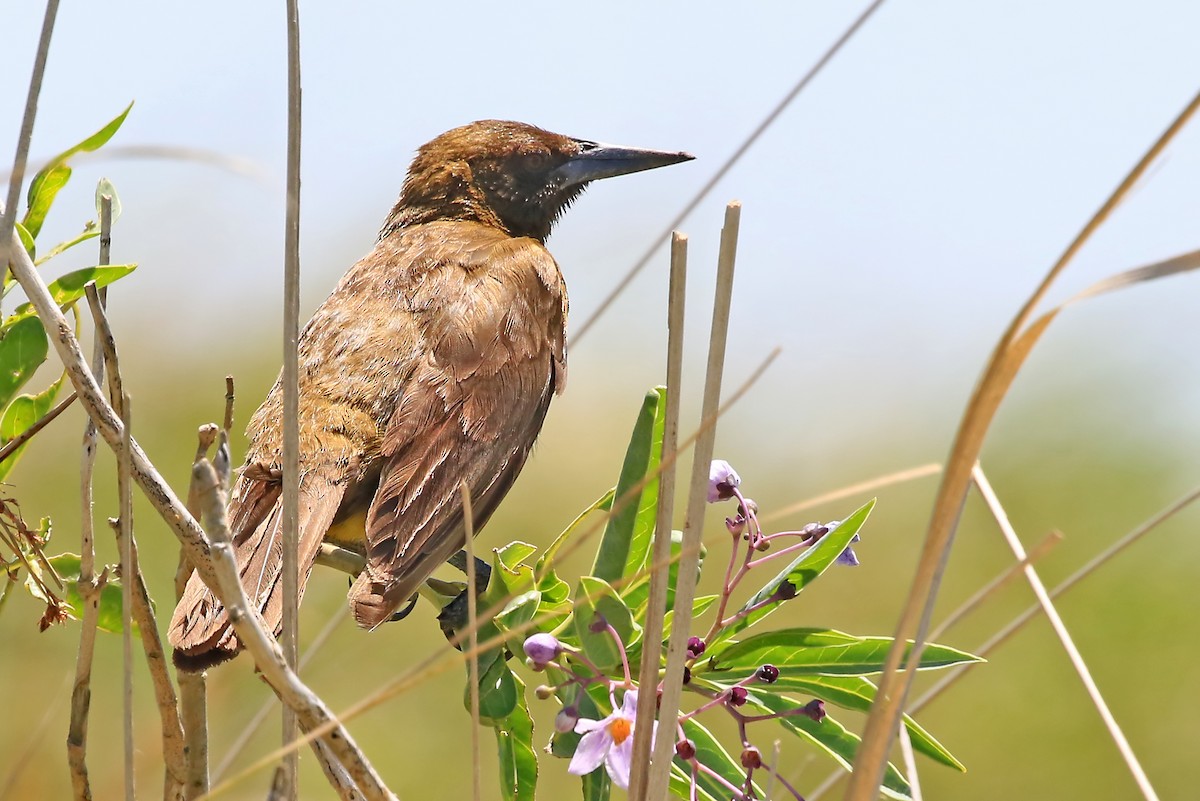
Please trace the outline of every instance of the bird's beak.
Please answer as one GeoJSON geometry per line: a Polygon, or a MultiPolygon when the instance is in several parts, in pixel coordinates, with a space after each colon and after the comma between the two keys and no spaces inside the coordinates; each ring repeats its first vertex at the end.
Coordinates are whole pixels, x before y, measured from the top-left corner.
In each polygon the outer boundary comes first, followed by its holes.
{"type": "Polygon", "coordinates": [[[693,155],[683,152],[671,152],[632,148],[578,140],[581,151],[555,170],[555,175],[561,179],[563,188],[592,181],[666,166],[694,159],[693,155]]]}

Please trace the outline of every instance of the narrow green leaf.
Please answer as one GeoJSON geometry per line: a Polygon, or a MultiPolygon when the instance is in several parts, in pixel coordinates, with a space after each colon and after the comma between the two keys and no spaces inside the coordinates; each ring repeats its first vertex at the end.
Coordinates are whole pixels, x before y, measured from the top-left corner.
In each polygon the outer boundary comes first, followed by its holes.
{"type": "MultiPolygon", "coordinates": [[[[83,242],[93,239],[99,236],[100,231],[95,221],[88,221],[83,231],[78,235],[73,238],[60,243],[35,260],[35,265],[40,265],[83,242]]],[[[31,252],[31,259],[33,255],[31,252]]]]}
{"type": "Polygon", "coordinates": [[[35,317],[28,317],[0,327],[0,407],[5,407],[45,360],[48,353],[48,342],[40,320],[35,317]]]}
{"type": "Polygon", "coordinates": [[[517,703],[512,713],[494,726],[498,749],[499,784],[502,800],[507,801],[534,801],[538,774],[537,755],[533,745],[533,722],[528,710],[525,685],[514,675],[517,692],[517,703]]]}
{"type": "Polygon", "coordinates": [[[31,183],[27,194],[28,208],[22,223],[33,239],[39,235],[47,214],[60,190],[67,184],[72,174],[70,167],[61,164],[52,164],[37,174],[31,183]]]}
{"type": "Polygon", "coordinates": [[[583,576],[580,581],[575,597],[576,607],[574,618],[576,633],[586,656],[598,667],[605,671],[621,664],[621,653],[611,634],[606,631],[592,632],[589,627],[601,615],[615,630],[626,646],[632,645],[640,632],[640,627],[635,624],[629,609],[608,583],[595,577],[583,576]]]}
{"type": "MultiPolygon", "coordinates": [[[[821,629],[796,628],[755,635],[726,648],[708,661],[708,670],[750,670],[764,664],[772,664],[781,669],[781,674],[809,674],[860,675],[881,672],[893,638],[885,637],[856,638],[839,632],[821,629]]],[[[983,661],[978,657],[944,645],[928,644],[920,657],[919,669],[939,668],[962,663],[983,661]]]]}
{"type": "Polygon", "coordinates": [[[645,560],[653,530],[658,484],[657,477],[638,488],[647,476],[657,469],[662,443],[662,416],[665,412],[665,391],[650,390],[646,396],[632,432],[615,492],[614,510],[607,523],[591,574],[608,582],[614,582],[626,574],[640,570],[645,560]]]}
{"type": "MultiPolygon", "coordinates": [[[[131,273],[137,268],[137,264],[121,264],[88,267],[65,274],[49,284],[47,288],[56,304],[61,307],[67,307],[84,297],[86,284],[90,281],[95,281],[97,287],[107,286],[131,273]]],[[[22,319],[35,317],[36,312],[32,305],[27,302],[17,307],[5,321],[4,326],[13,324],[22,319]]]]}
{"type": "MultiPolygon", "coordinates": [[[[46,389],[36,395],[23,394],[13,400],[0,417],[0,445],[8,443],[27,430],[45,415],[53,405],[56,397],[66,378],[65,371],[57,380],[46,389]]],[[[0,463],[0,483],[6,478],[22,455],[28,444],[24,443],[0,463]]]]}
{"type": "Polygon", "coordinates": [[[122,112],[97,131],[72,147],[60,153],[50,160],[48,167],[43,170],[43,172],[57,165],[65,163],[69,158],[81,152],[93,152],[106,144],[119,129],[125,120],[134,103],[132,101],[122,112]]]}
{"type": "MultiPolygon", "coordinates": [[[[779,718],[781,725],[801,738],[812,743],[836,761],[846,770],[850,771],[861,739],[828,715],[819,723],[803,715],[791,715],[779,718]]],[[[796,700],[781,696],[762,694],[757,687],[748,696],[747,707],[756,709],[759,713],[777,713],[791,711],[802,705],[796,700]]],[[[906,801],[911,798],[911,790],[907,781],[901,772],[890,761],[886,766],[881,790],[887,797],[906,801]]]]}
{"type": "MultiPolygon", "coordinates": [[[[35,259],[36,253],[36,244],[33,237],[20,222],[15,222],[14,227],[23,246],[27,252],[31,260],[35,259]]],[[[9,272],[5,277],[5,283],[6,291],[9,284],[15,283],[15,280],[9,272]]]]}
{"type": "Polygon", "coordinates": [[[736,622],[723,628],[709,645],[719,643],[748,628],[772,613],[778,608],[781,602],[764,604],[785,581],[791,583],[798,593],[828,569],[860,530],[873,509],[876,501],[872,499],[842,521],[838,527],[824,536],[813,546],[805,550],[782,571],[767,583],[743,605],[737,614],[741,616],[736,622]]]}
{"type": "MultiPolygon", "coordinates": [[[[670,792],[677,797],[689,801],[693,798],[692,791],[692,782],[690,766],[686,768],[681,768],[677,761],[672,763],[669,784],[670,792]]],[[[696,793],[695,797],[700,801],[724,801],[728,796],[728,792],[720,798],[715,797],[697,782],[696,793]]]]}
{"type": "Polygon", "coordinates": [[[541,576],[551,573],[556,553],[575,532],[581,524],[592,512],[610,510],[616,490],[611,488],[592,504],[581,512],[555,539],[539,559],[535,568],[536,575],[541,576]]]}
{"type": "MultiPolygon", "coordinates": [[[[777,682],[768,688],[760,688],[758,692],[783,693],[807,693],[826,702],[854,711],[868,712],[876,694],[877,686],[867,678],[858,676],[781,675],[777,682]]],[[[903,718],[915,751],[956,770],[965,771],[965,767],[942,745],[910,716],[906,714],[903,718]]]]}

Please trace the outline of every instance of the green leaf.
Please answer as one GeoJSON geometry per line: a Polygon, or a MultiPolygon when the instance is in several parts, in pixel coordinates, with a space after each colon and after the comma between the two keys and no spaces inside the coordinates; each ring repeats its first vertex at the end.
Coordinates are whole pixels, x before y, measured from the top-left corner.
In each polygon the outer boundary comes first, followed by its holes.
{"type": "Polygon", "coordinates": [[[805,550],[786,568],[765,585],[746,602],[735,616],[742,615],[736,622],[720,630],[708,646],[725,641],[735,634],[748,628],[769,615],[778,608],[781,602],[759,605],[768,600],[785,581],[790,582],[798,593],[828,569],[860,530],[873,509],[876,501],[872,499],[842,521],[838,527],[827,534],[811,547],[805,550]]]}
{"type": "MultiPolygon", "coordinates": [[[[65,274],[49,284],[47,288],[56,305],[66,308],[84,297],[86,284],[94,280],[98,288],[107,286],[128,275],[138,268],[136,264],[119,264],[88,267],[65,274]]],[[[32,318],[37,314],[31,303],[26,302],[17,307],[4,324],[9,325],[26,318],[32,318]]]]}
{"type": "MultiPolygon", "coordinates": [[[[22,244],[29,256],[31,260],[35,258],[36,252],[36,245],[33,237],[28,231],[20,222],[16,222],[13,227],[17,233],[22,244]]],[[[15,282],[10,273],[5,276],[5,286],[15,282]]]]}
{"type": "Polygon", "coordinates": [[[28,209],[21,223],[35,240],[40,232],[47,214],[57,194],[68,183],[73,171],[66,165],[52,163],[36,175],[29,187],[27,196],[28,209]]]}
{"type": "MultiPolygon", "coordinates": [[[[696,720],[689,718],[682,723],[685,736],[695,744],[697,759],[735,786],[742,786],[745,782],[745,772],[739,760],[735,760],[724,748],[711,732],[696,720]]],[[[729,790],[712,777],[701,772],[697,778],[698,787],[716,798],[728,798],[729,790]]],[[[676,756],[673,760],[673,764],[690,773],[689,764],[676,756]]]]}
{"type": "MultiPolygon", "coordinates": [[[[692,799],[690,765],[686,768],[681,768],[677,761],[672,763],[669,781],[670,792],[678,798],[687,799],[692,799]]],[[[719,798],[712,795],[702,786],[697,781],[696,798],[700,801],[724,801],[728,797],[728,793],[719,798]]]]}
{"type": "Polygon", "coordinates": [[[48,353],[48,341],[40,320],[35,317],[27,317],[5,325],[0,330],[0,407],[5,407],[45,360],[48,353]]]}
{"type": "MultiPolygon", "coordinates": [[[[122,590],[120,580],[116,578],[112,568],[108,568],[109,574],[106,582],[101,591],[97,626],[99,630],[109,633],[120,634],[123,629],[122,600],[122,590]]],[[[63,600],[71,607],[71,615],[78,620],[83,617],[83,599],[79,589],[81,559],[79,555],[71,553],[63,553],[46,559],[64,581],[67,591],[63,600]]],[[[133,632],[137,631],[136,621],[133,625],[133,632]]]]}
{"type": "Polygon", "coordinates": [[[102,198],[107,195],[111,202],[111,224],[115,225],[121,214],[122,208],[119,196],[116,191],[115,187],[108,178],[101,178],[97,185],[95,196],[95,206],[98,219],[103,217],[102,206],[102,198]]]}
{"type": "MultiPolygon", "coordinates": [[[[807,693],[826,702],[854,711],[868,712],[878,689],[868,678],[857,676],[782,676],[770,688],[760,687],[758,692],[783,693],[807,693]]],[[[956,770],[965,771],[965,767],[943,746],[906,713],[904,719],[914,750],[956,770]]]]}
{"type": "Polygon", "coordinates": [[[555,539],[539,559],[535,568],[536,574],[540,577],[553,573],[552,568],[558,551],[575,532],[584,520],[592,513],[598,511],[606,511],[611,508],[616,489],[610,489],[592,504],[581,512],[555,539]]]}
{"type": "Polygon", "coordinates": [[[612,789],[611,780],[605,769],[602,767],[581,777],[583,801],[609,801],[612,789]]]}
{"type": "MultiPolygon", "coordinates": [[[[65,372],[54,383],[37,395],[22,394],[13,400],[0,417],[0,445],[5,445],[27,430],[47,413],[53,405],[55,398],[66,378],[65,372]]],[[[0,481],[4,480],[11,471],[28,445],[28,442],[19,447],[0,463],[0,481]]]]}
{"type": "MultiPolygon", "coordinates": [[[[602,704],[608,704],[607,687],[595,682],[585,691],[579,691],[576,685],[561,688],[555,693],[564,705],[572,704],[576,707],[579,717],[594,720],[600,720],[607,716],[602,710],[602,704]]],[[[550,754],[564,759],[572,757],[582,736],[574,731],[553,734],[551,741],[550,754]]]]}
{"type": "MultiPolygon", "coordinates": [[[[709,670],[752,670],[764,664],[772,664],[779,668],[782,674],[807,674],[860,675],[881,672],[892,641],[890,637],[874,637],[858,638],[839,632],[824,629],[797,628],[754,635],[715,654],[707,663],[709,670]]],[[[980,662],[981,658],[947,646],[929,643],[922,653],[918,669],[938,668],[969,662],[980,662]]]]}
{"type": "MultiPolygon", "coordinates": [[[[668,585],[666,607],[670,610],[674,605],[674,595],[677,582],[682,546],[682,531],[672,530],[671,535],[670,552],[671,560],[668,570],[668,585]]],[[[649,587],[649,573],[644,573],[637,580],[626,585],[621,594],[627,605],[632,609],[637,609],[644,614],[648,599],[649,587]]],[[[696,562],[697,577],[701,574],[703,566],[707,553],[707,549],[702,543],[696,562]]]]}
{"type": "MultiPolygon", "coordinates": [[[[35,260],[35,265],[40,265],[81,243],[99,237],[100,231],[95,221],[89,221],[85,226],[83,231],[78,235],[73,238],[60,243],[56,245],[43,255],[35,260]]],[[[33,255],[31,252],[31,259],[33,255]]]]}
{"type": "MultiPolygon", "coordinates": [[[[819,723],[803,715],[791,715],[779,718],[780,724],[800,737],[812,743],[835,760],[846,770],[851,770],[860,739],[828,715],[819,723]]],[[[758,686],[748,694],[747,706],[761,713],[778,713],[790,711],[804,705],[793,699],[782,696],[764,694],[758,686]]],[[[886,766],[881,790],[885,796],[896,799],[911,799],[911,792],[908,782],[898,769],[889,762],[886,766]]]]}
{"type": "Polygon", "coordinates": [[[614,510],[607,523],[591,574],[605,581],[612,582],[641,570],[645,562],[654,528],[658,493],[657,469],[661,454],[665,405],[665,390],[654,389],[647,393],[632,432],[615,492],[614,510]]]}
{"type": "Polygon", "coordinates": [[[24,219],[24,224],[33,238],[39,233],[46,215],[57,193],[69,180],[72,171],[65,165],[69,158],[81,152],[92,152],[106,144],[121,126],[132,107],[132,101],[122,113],[110,121],[98,131],[51,159],[46,166],[35,175],[31,182],[27,193],[28,211],[24,219]]]}
{"type": "Polygon", "coordinates": [[[517,703],[511,715],[496,723],[494,728],[497,739],[499,782],[502,801],[534,801],[538,772],[537,755],[533,746],[533,722],[528,710],[524,683],[514,676],[517,692],[517,703]]]}
{"type": "MultiPolygon", "coordinates": [[[[479,697],[481,718],[493,723],[506,718],[515,712],[518,702],[517,678],[507,666],[502,654],[491,651],[487,651],[480,655],[479,697]]],[[[469,690],[470,668],[468,663],[467,667],[468,685],[464,690],[464,706],[470,712],[470,695],[469,690]]],[[[482,626],[479,632],[480,641],[484,639],[487,626],[482,626]]]]}
{"type": "Polygon", "coordinates": [[[590,627],[599,614],[610,624],[627,647],[634,643],[641,630],[634,622],[630,610],[607,582],[594,577],[584,576],[580,580],[575,598],[576,606],[574,617],[576,633],[586,656],[598,667],[604,671],[621,665],[621,652],[609,631],[591,632],[590,627]]]}

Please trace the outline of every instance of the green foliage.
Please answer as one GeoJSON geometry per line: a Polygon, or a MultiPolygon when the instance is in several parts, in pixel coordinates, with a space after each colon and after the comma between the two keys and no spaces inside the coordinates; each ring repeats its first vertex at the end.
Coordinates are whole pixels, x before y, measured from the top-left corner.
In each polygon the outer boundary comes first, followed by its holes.
{"type": "MultiPolygon", "coordinates": [[[[562,654],[543,667],[568,720],[619,720],[625,713],[613,708],[627,689],[626,670],[635,678],[645,657],[664,665],[667,640],[648,646],[642,639],[648,601],[648,558],[654,533],[666,393],[660,388],[648,392],[639,411],[615,487],[589,506],[540,554],[528,543],[514,542],[495,552],[490,583],[481,600],[494,614],[479,630],[480,640],[503,632],[507,645],[480,655],[480,697],[484,721],[495,728],[500,750],[502,793],[505,799],[531,799],[537,776],[524,685],[506,664],[535,630],[556,636],[562,654]],[[592,521],[609,511],[591,571],[572,586],[555,569],[558,557],[600,527],[592,521]]],[[[882,670],[891,638],[857,636],[826,628],[798,627],[759,631],[765,619],[827,572],[860,534],[876,503],[872,499],[838,523],[774,535],[767,549],[755,514],[744,510],[745,534],[730,539],[736,553],[722,594],[696,597],[692,606],[693,630],[704,633],[705,654],[688,659],[692,677],[684,690],[699,697],[698,706],[732,715],[742,730],[774,719],[788,732],[849,770],[860,739],[822,709],[817,714],[797,694],[861,713],[870,709],[876,687],[865,676],[882,670]],[[744,577],[757,577],[767,562],[790,560],[733,612],[729,609],[732,594],[744,577]],[[732,703],[734,691],[745,694],[744,702],[732,703]],[[765,664],[775,679],[760,679],[765,664]]],[[[669,787],[675,796],[723,801],[734,794],[760,793],[761,774],[753,773],[754,790],[747,788],[748,771],[693,713],[678,722],[695,749],[695,761],[674,757],[669,787]]],[[[911,718],[904,718],[916,751],[943,765],[962,771],[961,762],[911,718]]],[[[933,669],[982,661],[949,645],[929,644],[922,653],[920,668],[933,669]]],[[[584,799],[609,799],[612,778],[600,768],[582,778],[584,799]]],[[[573,757],[582,736],[571,730],[552,735],[549,752],[561,758],[573,757]]],[[[894,765],[887,765],[883,794],[898,799],[910,798],[907,781],[894,765]]],[[[671,587],[678,569],[678,532],[669,532],[672,542],[671,587]]],[[[675,736],[675,722],[660,721],[659,736],[675,736]]],[[[668,634],[674,621],[673,609],[663,622],[668,634]]]]}

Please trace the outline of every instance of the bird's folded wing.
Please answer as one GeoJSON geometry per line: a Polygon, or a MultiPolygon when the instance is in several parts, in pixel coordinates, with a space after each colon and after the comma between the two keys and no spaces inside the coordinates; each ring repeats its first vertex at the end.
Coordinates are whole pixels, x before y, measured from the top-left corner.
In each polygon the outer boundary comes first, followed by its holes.
{"type": "Polygon", "coordinates": [[[350,591],[350,602],[358,624],[369,628],[378,625],[414,593],[428,575],[464,545],[461,485],[465,482],[473,499],[474,526],[481,528],[516,478],[540,429],[551,398],[565,377],[565,294],[556,263],[540,244],[528,239],[504,239],[491,249],[472,251],[448,260],[422,281],[412,302],[435,311],[424,327],[426,349],[386,429],[381,450],[383,461],[379,486],[367,517],[368,566],[350,591]],[[435,303],[420,295],[438,292],[435,303]]]}

